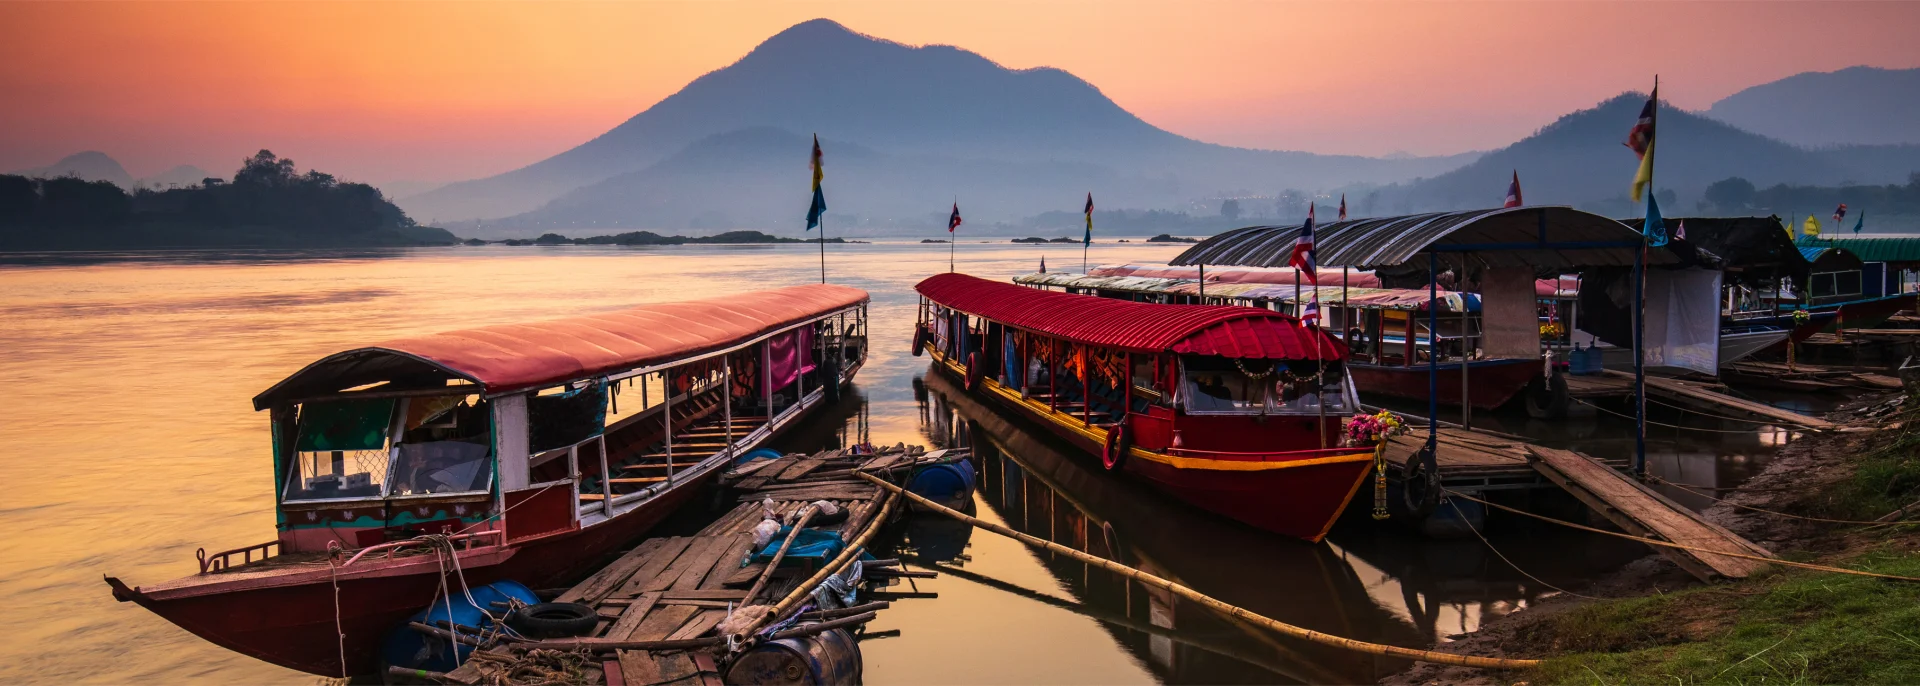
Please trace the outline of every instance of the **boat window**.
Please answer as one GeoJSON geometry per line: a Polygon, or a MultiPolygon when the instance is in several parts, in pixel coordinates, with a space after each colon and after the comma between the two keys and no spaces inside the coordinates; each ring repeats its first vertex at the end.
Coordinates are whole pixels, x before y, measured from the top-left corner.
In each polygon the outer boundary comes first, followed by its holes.
{"type": "Polygon", "coordinates": [[[308,403],[301,407],[297,423],[296,454],[282,496],[287,501],[377,497],[383,492],[389,465],[388,441],[397,401],[392,398],[308,403]]]}
{"type": "Polygon", "coordinates": [[[536,453],[568,446],[600,434],[605,430],[608,395],[607,385],[599,382],[590,382],[580,386],[553,390],[530,398],[528,408],[531,451],[536,453]]]}
{"type": "Polygon", "coordinates": [[[1344,371],[1337,362],[1331,363],[1316,380],[1316,363],[1308,361],[1241,360],[1222,358],[1187,358],[1183,363],[1181,398],[1187,411],[1195,413],[1239,413],[1264,414],[1319,413],[1324,401],[1326,412],[1345,412],[1347,403],[1343,391],[1344,371]],[[1323,383],[1321,392],[1315,392],[1316,381],[1323,383]]]}
{"type": "Polygon", "coordinates": [[[487,405],[476,396],[447,396],[411,399],[405,403],[402,439],[395,449],[388,493],[397,496],[483,491],[490,489],[493,470],[491,462],[491,414],[487,405]]]}

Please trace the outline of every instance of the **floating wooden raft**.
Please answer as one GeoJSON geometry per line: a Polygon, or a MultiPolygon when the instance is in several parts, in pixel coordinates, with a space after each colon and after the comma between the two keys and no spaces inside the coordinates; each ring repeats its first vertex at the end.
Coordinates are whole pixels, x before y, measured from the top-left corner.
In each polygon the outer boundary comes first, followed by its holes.
{"type": "MultiPolygon", "coordinates": [[[[738,505],[693,535],[648,538],[554,600],[593,606],[602,620],[594,632],[584,637],[505,644],[485,651],[443,679],[463,683],[488,683],[490,675],[535,661],[534,651],[545,649],[595,655],[599,670],[588,670],[584,682],[637,686],[680,681],[719,684],[726,646],[715,630],[735,608],[757,605],[776,606],[766,625],[790,615],[825,575],[853,557],[893,507],[890,494],[854,475],[857,468],[881,473],[926,459],[921,448],[900,446],[874,455],[854,455],[839,451],[755,461],[721,477],[740,496],[738,505]],[[849,551],[820,569],[788,560],[760,585],[766,563],[744,564],[753,542],[752,529],[762,521],[767,500],[782,519],[824,499],[847,511],[844,521],[807,528],[840,533],[849,551]],[[746,597],[758,587],[757,598],[746,597]]],[[[845,611],[816,612],[802,619],[826,619],[832,626],[853,626],[871,619],[877,604],[845,611]]],[[[868,576],[891,577],[883,570],[868,576]]]]}

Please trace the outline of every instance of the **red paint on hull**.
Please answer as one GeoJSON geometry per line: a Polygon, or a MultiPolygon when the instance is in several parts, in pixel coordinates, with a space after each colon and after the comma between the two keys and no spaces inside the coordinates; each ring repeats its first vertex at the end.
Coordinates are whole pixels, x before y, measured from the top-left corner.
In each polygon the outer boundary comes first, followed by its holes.
{"type": "MultiPolygon", "coordinates": [[[[1534,379],[1540,377],[1541,363],[1536,360],[1505,360],[1496,362],[1475,363],[1469,371],[1470,401],[1476,409],[1490,410],[1498,408],[1513,399],[1534,379]]],[[[1359,392],[1405,399],[1425,401],[1429,394],[1429,371],[1426,365],[1405,366],[1350,363],[1347,369],[1359,392]]],[[[1441,367],[1438,380],[1440,405],[1458,407],[1461,394],[1461,375],[1459,365],[1441,367]]]]}

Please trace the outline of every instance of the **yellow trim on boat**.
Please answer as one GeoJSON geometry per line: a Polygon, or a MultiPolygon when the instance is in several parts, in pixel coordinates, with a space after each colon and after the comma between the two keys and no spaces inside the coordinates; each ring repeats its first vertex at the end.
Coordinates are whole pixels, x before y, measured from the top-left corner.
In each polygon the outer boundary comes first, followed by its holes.
{"type": "MultiPolygon", "coordinates": [[[[1168,465],[1178,469],[1221,471],[1267,471],[1290,468],[1368,461],[1373,459],[1372,450],[1346,455],[1337,455],[1308,459],[1272,462],[1244,460],[1225,460],[1176,456],[1151,451],[1135,447],[1128,453],[1132,457],[1168,465]]],[[[1036,399],[1025,397],[993,379],[982,376],[980,382],[986,390],[1003,398],[1034,410],[1039,416],[1095,442],[1104,443],[1107,431],[1093,427],[1036,399]]],[[[927,351],[932,359],[964,378],[966,374],[964,367],[948,359],[940,352],[929,347],[927,351]]]]}

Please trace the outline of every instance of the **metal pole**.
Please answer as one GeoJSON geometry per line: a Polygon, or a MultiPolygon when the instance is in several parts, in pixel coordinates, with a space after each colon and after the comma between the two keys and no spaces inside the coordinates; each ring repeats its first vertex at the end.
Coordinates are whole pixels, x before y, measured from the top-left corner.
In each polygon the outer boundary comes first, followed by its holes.
{"type": "Polygon", "coordinates": [[[825,238],[825,233],[824,216],[822,216],[819,223],[822,232],[818,238],[819,245],[820,263],[821,283],[826,284],[826,272],[824,254],[825,238]]]}
{"type": "Polygon", "coordinates": [[[1199,295],[1201,300],[1200,304],[1206,304],[1205,297],[1205,280],[1204,263],[1198,264],[1199,288],[1199,295]]]}
{"type": "Polygon", "coordinates": [[[671,483],[674,472],[672,405],[673,386],[671,381],[670,370],[663,370],[661,374],[663,395],[663,421],[665,428],[665,448],[668,483],[671,483]]]}
{"type": "MultiPolygon", "coordinates": [[[[1438,254],[1429,250],[1429,272],[1430,276],[1428,309],[1429,337],[1429,406],[1428,423],[1429,431],[1427,465],[1428,474],[1437,474],[1438,387],[1437,290],[1438,254]]],[[[1408,349],[1410,354],[1417,351],[1416,332],[1410,324],[1408,349]]]]}
{"type": "Polygon", "coordinates": [[[1646,394],[1644,352],[1644,294],[1646,246],[1643,236],[1641,250],[1636,252],[1634,271],[1634,299],[1635,305],[1633,317],[1635,368],[1635,406],[1636,434],[1633,470],[1636,475],[1644,477],[1646,457],[1646,394]]]}
{"type": "Polygon", "coordinates": [[[731,408],[731,394],[732,384],[730,358],[731,354],[723,356],[722,396],[723,402],[723,420],[727,446],[726,451],[729,464],[734,461],[735,444],[731,408]]]}
{"type": "MultiPolygon", "coordinates": [[[[1460,382],[1461,383],[1462,429],[1471,429],[1472,409],[1470,402],[1470,376],[1471,348],[1470,316],[1467,304],[1467,294],[1464,288],[1464,278],[1466,271],[1466,256],[1462,254],[1460,271],[1456,276],[1456,291],[1460,296],[1462,307],[1460,314],[1462,338],[1461,340],[1462,352],[1460,382]]],[[[1484,288],[1482,301],[1484,314],[1484,288]]]]}
{"type": "Polygon", "coordinates": [[[1348,303],[1348,288],[1349,268],[1343,264],[1342,269],[1341,327],[1342,331],[1342,343],[1347,346],[1349,351],[1351,350],[1350,332],[1353,327],[1352,317],[1354,311],[1348,303]]]}

